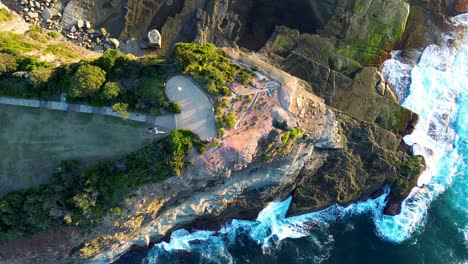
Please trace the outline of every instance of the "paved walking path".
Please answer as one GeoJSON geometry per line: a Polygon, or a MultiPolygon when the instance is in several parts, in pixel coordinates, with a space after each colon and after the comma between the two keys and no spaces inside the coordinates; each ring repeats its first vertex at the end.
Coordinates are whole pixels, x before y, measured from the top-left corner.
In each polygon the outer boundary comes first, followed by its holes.
{"type": "MultiPolygon", "coordinates": [[[[157,126],[160,131],[168,132],[177,129],[187,129],[192,131],[198,135],[203,139],[207,139],[216,137],[216,129],[214,119],[213,107],[206,94],[189,78],[184,76],[179,75],[173,77],[167,81],[166,89],[166,93],[169,99],[179,104],[182,110],[181,114],[172,114],[157,116],[130,112],[127,118],[129,120],[147,123],[151,125],[157,126]]],[[[95,107],[79,104],[71,104],[64,102],[46,101],[34,99],[27,99],[4,97],[0,97],[0,104],[30,107],[64,111],[104,115],[117,117],[121,117],[119,113],[115,112],[111,107],[95,107]]]]}
{"type": "Polygon", "coordinates": [[[175,115],[177,129],[181,129],[181,128],[190,130],[197,134],[204,139],[214,138],[217,136],[217,132],[215,122],[215,115],[213,107],[208,97],[196,83],[192,79],[181,75],[170,78],[167,82],[166,87],[166,94],[170,100],[179,104],[182,110],[180,114],[175,115]]]}
{"type": "MultiPolygon", "coordinates": [[[[0,104],[1,104],[30,107],[37,108],[41,108],[53,110],[68,111],[83,113],[96,114],[118,117],[121,118],[121,115],[113,110],[111,107],[94,107],[86,105],[78,104],[71,104],[64,102],[47,101],[32,99],[27,99],[4,97],[0,97],[0,104]]],[[[167,129],[171,130],[176,129],[175,118],[173,114],[160,116],[155,116],[143,114],[135,113],[131,112],[127,118],[129,120],[151,124],[159,125],[167,129]]]]}

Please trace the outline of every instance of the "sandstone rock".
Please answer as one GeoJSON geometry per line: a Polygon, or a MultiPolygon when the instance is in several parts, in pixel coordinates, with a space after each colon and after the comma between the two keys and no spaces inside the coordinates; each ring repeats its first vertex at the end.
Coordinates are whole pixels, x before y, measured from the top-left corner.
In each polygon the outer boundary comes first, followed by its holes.
{"type": "Polygon", "coordinates": [[[86,21],[85,24],[85,28],[88,30],[92,29],[91,28],[91,23],[88,21],[86,21]]]}
{"type": "Polygon", "coordinates": [[[39,16],[39,14],[35,12],[29,12],[27,13],[30,18],[38,18],[39,16]]]}
{"type": "Polygon", "coordinates": [[[14,77],[21,78],[28,78],[29,76],[28,72],[24,71],[17,71],[19,72],[15,72],[11,75],[14,77]]]}
{"type": "Polygon", "coordinates": [[[147,35],[148,39],[148,43],[149,47],[154,48],[160,48],[161,46],[161,36],[158,30],[154,29],[150,31],[149,31],[147,35]]]}
{"type": "Polygon", "coordinates": [[[77,25],[78,29],[82,29],[85,25],[85,22],[81,19],[80,18],[77,22],[77,25]]]}
{"type": "Polygon", "coordinates": [[[44,20],[47,20],[51,18],[52,16],[51,10],[48,8],[46,8],[42,11],[41,16],[44,20]]]}
{"type": "Polygon", "coordinates": [[[104,28],[100,28],[100,31],[103,36],[107,36],[108,35],[108,31],[104,28]]]}
{"type": "Polygon", "coordinates": [[[384,83],[383,82],[379,82],[375,87],[376,90],[379,95],[383,96],[385,95],[386,87],[384,83]]]}
{"type": "Polygon", "coordinates": [[[109,39],[108,41],[112,44],[114,48],[118,48],[120,46],[120,42],[116,39],[114,38],[109,38],[109,39]]]}

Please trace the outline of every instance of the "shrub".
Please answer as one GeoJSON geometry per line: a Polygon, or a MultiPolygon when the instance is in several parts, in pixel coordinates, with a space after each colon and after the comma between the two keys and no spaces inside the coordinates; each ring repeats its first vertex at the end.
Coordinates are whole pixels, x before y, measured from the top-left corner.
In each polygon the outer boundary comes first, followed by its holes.
{"type": "Polygon", "coordinates": [[[29,56],[19,60],[18,67],[18,69],[22,71],[26,71],[31,72],[38,68],[51,68],[54,66],[50,64],[50,63],[42,61],[39,61],[36,57],[30,56],[29,56]]]}
{"type": "Polygon", "coordinates": [[[179,106],[180,105],[174,102],[170,102],[169,105],[169,111],[173,113],[181,113],[181,107],[179,106]]]}
{"type": "Polygon", "coordinates": [[[223,137],[225,134],[226,133],[224,128],[219,128],[218,133],[219,137],[223,137]]]}
{"type": "Polygon", "coordinates": [[[70,92],[72,97],[88,97],[94,94],[99,91],[102,85],[106,79],[106,74],[100,67],[84,64],[79,66],[77,70],[71,78],[70,88],[70,92]]]}
{"type": "Polygon", "coordinates": [[[15,58],[11,55],[2,53],[0,53],[0,75],[5,73],[17,71],[18,65],[15,58]]]}
{"type": "Polygon", "coordinates": [[[119,102],[112,105],[113,110],[120,114],[124,119],[128,118],[129,113],[128,110],[128,104],[124,103],[121,103],[119,102]]]}
{"type": "Polygon", "coordinates": [[[234,128],[234,127],[236,123],[236,117],[234,113],[232,112],[230,113],[229,114],[224,116],[224,119],[226,124],[228,128],[234,128]]]}
{"type": "Polygon", "coordinates": [[[233,81],[238,71],[238,67],[230,63],[228,59],[223,55],[225,54],[213,44],[176,43],[174,51],[175,59],[182,68],[184,73],[192,76],[208,86],[209,92],[214,94],[219,92],[218,88],[214,87],[219,87],[228,82],[233,81]]]}
{"type": "Polygon", "coordinates": [[[232,92],[230,88],[226,86],[222,86],[220,90],[221,94],[221,95],[226,96],[232,96],[232,92]]]}
{"type": "Polygon", "coordinates": [[[53,69],[49,68],[39,67],[40,68],[35,68],[30,74],[30,80],[32,84],[36,87],[43,85],[45,85],[49,80],[53,72],[53,69]]]}
{"type": "Polygon", "coordinates": [[[213,95],[217,95],[219,92],[219,91],[215,84],[213,83],[211,83],[208,87],[207,89],[209,93],[213,95]]]}
{"type": "Polygon", "coordinates": [[[238,80],[241,84],[245,85],[249,84],[252,80],[254,76],[254,74],[246,70],[242,70],[239,74],[238,76],[238,80]]]}
{"type": "Polygon", "coordinates": [[[4,8],[0,8],[0,22],[6,22],[11,21],[13,17],[10,12],[6,9],[4,8]]]}
{"type": "Polygon", "coordinates": [[[60,35],[60,33],[53,31],[49,32],[48,31],[47,35],[55,39],[59,37],[60,35]]]}
{"type": "Polygon", "coordinates": [[[118,97],[121,91],[121,87],[118,83],[112,82],[108,82],[104,85],[102,93],[102,97],[107,100],[110,100],[114,98],[118,97]]]}

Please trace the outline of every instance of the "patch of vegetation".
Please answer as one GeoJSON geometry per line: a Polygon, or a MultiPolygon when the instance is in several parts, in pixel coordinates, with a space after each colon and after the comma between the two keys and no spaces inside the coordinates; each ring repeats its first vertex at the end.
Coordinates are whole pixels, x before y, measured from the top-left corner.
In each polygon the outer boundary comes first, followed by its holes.
{"type": "Polygon", "coordinates": [[[300,128],[293,128],[280,136],[281,144],[276,144],[273,142],[277,140],[275,140],[271,137],[267,140],[268,144],[265,144],[262,156],[263,162],[270,162],[279,155],[287,155],[290,151],[298,141],[303,132],[300,128]]]}
{"type": "MultiPolygon", "coordinates": [[[[0,74],[13,72],[17,70],[26,72],[31,76],[27,79],[15,78],[8,74],[4,74],[0,80],[0,95],[51,100],[58,100],[61,93],[67,93],[68,101],[74,103],[83,103],[95,106],[106,106],[110,107],[118,103],[127,105],[128,111],[135,111],[154,114],[159,114],[163,109],[169,112],[180,113],[180,106],[173,102],[169,101],[164,92],[166,79],[178,71],[173,67],[162,66],[163,61],[150,57],[137,59],[129,55],[123,55],[117,50],[109,50],[101,57],[94,60],[83,60],[77,63],[72,63],[55,67],[49,63],[40,61],[31,56],[14,58],[15,56],[5,53],[0,53],[0,61],[4,62],[0,67],[0,74]],[[18,85],[18,89],[14,89],[14,85],[18,85]]],[[[61,50],[61,44],[51,45],[47,48],[51,53],[55,50],[61,50]]],[[[63,52],[58,52],[59,56],[66,57],[74,57],[73,53],[67,55],[66,48],[63,52]]]]}
{"type": "Polygon", "coordinates": [[[73,97],[79,97],[84,98],[92,96],[96,94],[104,83],[106,79],[106,72],[99,67],[87,64],[83,64],[78,67],[75,73],[71,76],[70,81],[70,90],[69,94],[73,97]]]}
{"type": "Polygon", "coordinates": [[[28,36],[32,39],[40,42],[45,43],[51,39],[51,37],[47,34],[45,29],[44,29],[38,25],[34,25],[30,27],[28,32],[27,33],[28,36]]]}
{"type": "Polygon", "coordinates": [[[59,38],[60,35],[61,34],[55,31],[51,31],[46,34],[52,38],[56,39],[59,38]]]}
{"type": "Polygon", "coordinates": [[[128,104],[124,103],[121,103],[119,102],[112,105],[112,109],[116,112],[120,114],[123,119],[127,119],[129,115],[128,108],[128,104]]]}
{"type": "Polygon", "coordinates": [[[46,47],[45,52],[50,53],[58,57],[69,59],[74,59],[79,58],[79,55],[75,52],[68,48],[67,45],[63,44],[51,44],[46,47]]]}
{"type": "Polygon", "coordinates": [[[292,128],[291,130],[286,132],[281,138],[281,142],[285,145],[290,141],[288,140],[295,138],[299,136],[302,132],[300,128],[292,128]]]}
{"type": "Polygon", "coordinates": [[[27,36],[18,34],[8,31],[0,31],[0,52],[5,53],[16,56],[21,56],[25,53],[41,49],[41,45],[35,43],[28,39],[27,36]]]}
{"type": "Polygon", "coordinates": [[[170,136],[158,141],[150,142],[138,150],[122,158],[110,161],[102,161],[90,166],[85,166],[76,161],[64,161],[56,169],[51,183],[10,193],[0,199],[0,242],[12,239],[29,237],[35,233],[63,226],[70,225],[85,229],[93,226],[108,212],[113,211],[139,186],[150,183],[160,182],[175,175],[179,175],[188,167],[184,157],[191,151],[192,146],[202,153],[207,146],[195,135],[188,131],[173,131],[170,136]]]}
{"type": "Polygon", "coordinates": [[[15,57],[11,55],[2,53],[0,53],[0,75],[2,74],[14,72],[18,68],[18,64],[15,57]]]}
{"type": "Polygon", "coordinates": [[[220,50],[213,44],[177,43],[175,47],[175,60],[182,68],[183,73],[191,76],[204,85],[209,93],[213,95],[226,95],[231,94],[224,87],[225,83],[234,81],[235,77],[239,75],[240,80],[246,83],[250,82],[253,76],[249,71],[231,63],[225,56],[224,52],[220,50]]]}
{"type": "Polygon", "coordinates": [[[12,20],[13,18],[12,14],[6,9],[4,8],[0,8],[0,22],[7,22],[12,20]]]}

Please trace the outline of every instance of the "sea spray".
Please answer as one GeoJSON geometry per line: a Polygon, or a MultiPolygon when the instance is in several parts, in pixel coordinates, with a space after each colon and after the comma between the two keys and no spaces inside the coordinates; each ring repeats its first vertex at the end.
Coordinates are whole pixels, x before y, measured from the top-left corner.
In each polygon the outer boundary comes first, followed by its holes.
{"type": "MultiPolygon", "coordinates": [[[[403,201],[401,213],[396,216],[385,216],[381,219],[374,219],[377,232],[380,237],[392,242],[399,243],[408,239],[423,225],[431,202],[447,189],[452,183],[455,177],[466,177],[466,152],[459,147],[466,147],[467,129],[467,111],[468,103],[466,99],[468,92],[468,43],[466,38],[459,50],[449,44],[455,36],[451,34],[444,34],[446,42],[440,46],[432,45],[426,47],[418,63],[411,72],[411,85],[407,97],[401,99],[402,105],[419,114],[420,120],[414,132],[404,138],[405,143],[413,147],[414,154],[424,156],[427,166],[425,171],[418,180],[418,188],[413,189],[408,198],[403,201]]],[[[399,71],[402,66],[393,59],[388,62],[384,63],[383,70],[393,87],[401,87],[402,80],[408,79],[406,71],[399,71]]],[[[467,27],[468,15],[462,15],[455,18],[458,24],[467,27]]],[[[463,200],[467,194],[460,194],[463,200]]],[[[396,94],[402,94],[398,89],[396,94]]]]}
{"type": "MultiPolygon", "coordinates": [[[[233,263],[233,259],[229,252],[228,247],[237,241],[240,236],[246,236],[257,244],[261,246],[265,254],[267,254],[281,243],[282,240],[306,237],[311,235],[311,229],[320,229],[324,234],[329,224],[350,216],[367,214],[376,219],[382,218],[382,213],[386,203],[386,199],[389,193],[389,188],[385,188],[384,194],[376,199],[371,199],[353,204],[346,207],[335,205],[323,210],[315,212],[292,217],[286,217],[286,213],[290,205],[292,196],[283,201],[272,202],[265,208],[260,213],[255,221],[238,220],[234,220],[217,231],[200,231],[189,232],[183,229],[175,231],[171,236],[169,242],[162,242],[155,245],[143,262],[149,264],[154,263],[158,263],[159,258],[167,254],[183,251],[193,253],[199,255],[201,259],[201,263],[233,263]]],[[[312,242],[322,247],[333,240],[330,235],[325,239],[316,239],[312,242]]]]}

